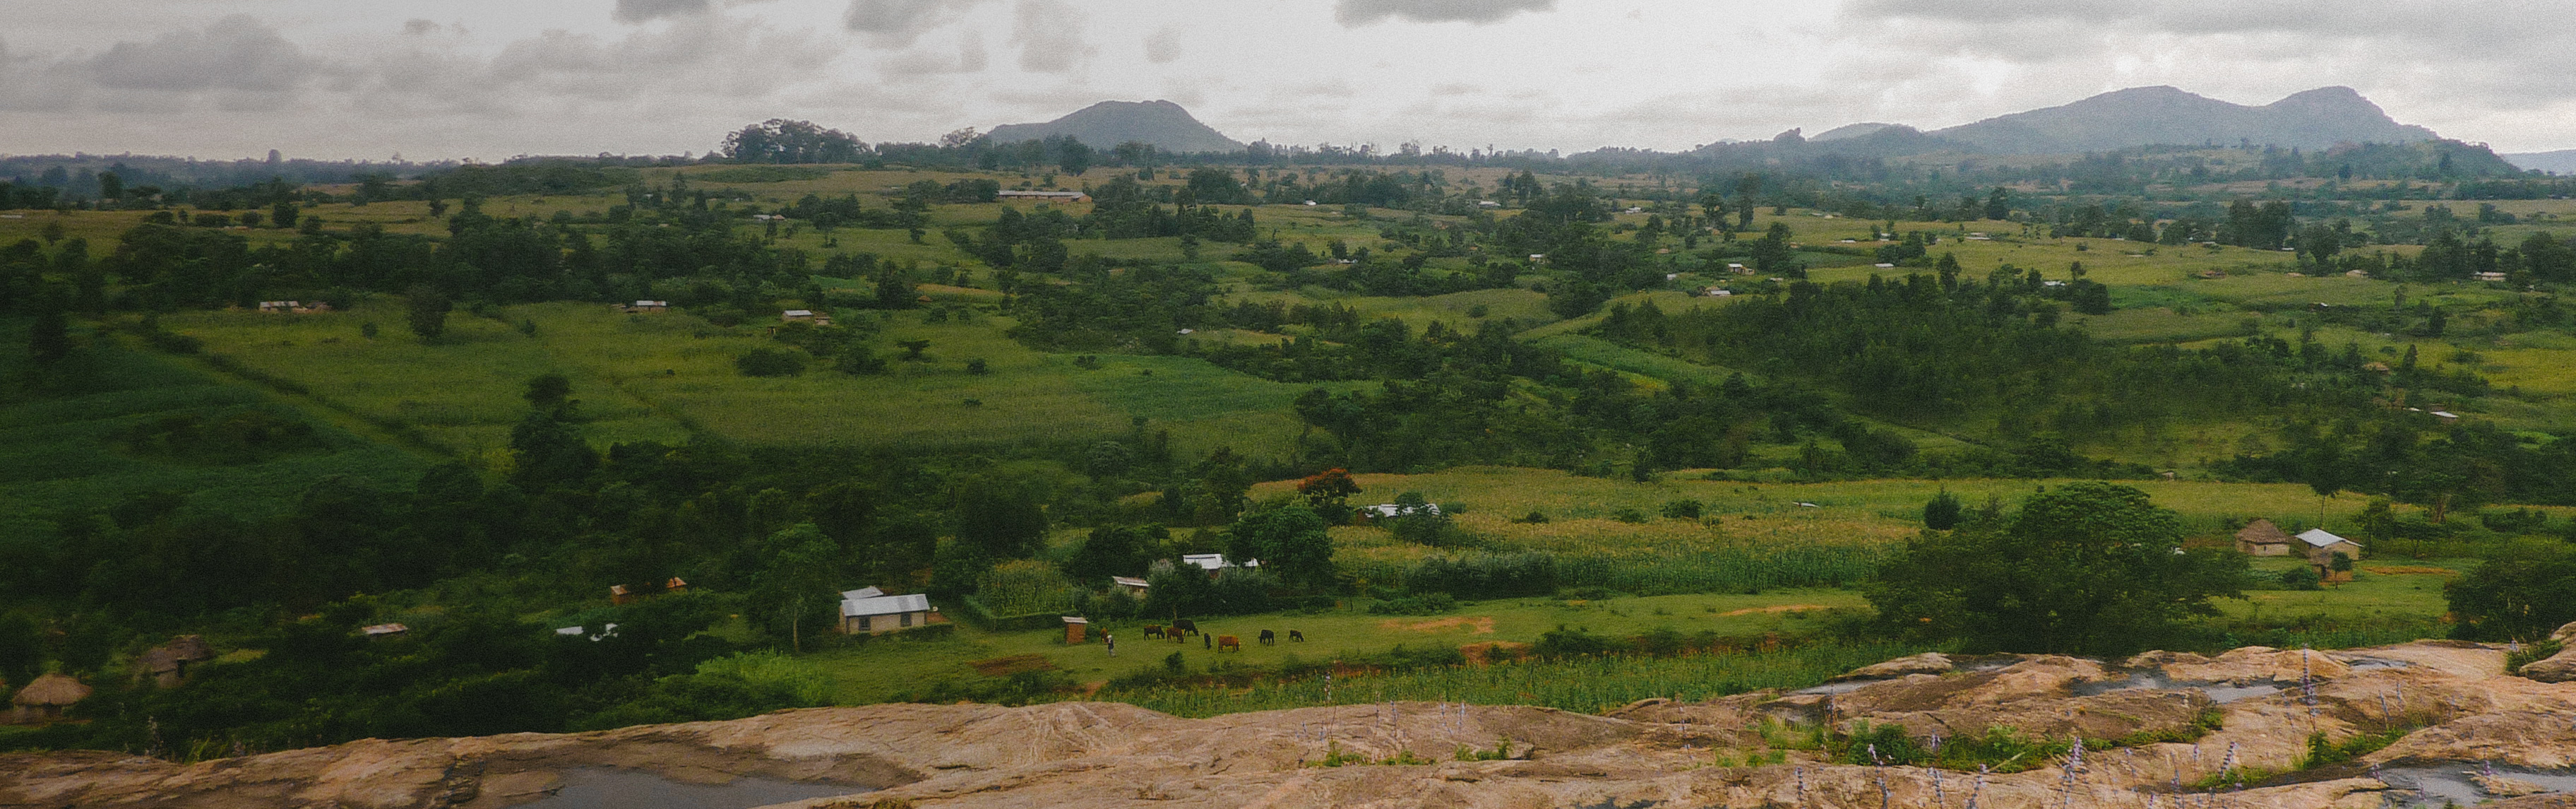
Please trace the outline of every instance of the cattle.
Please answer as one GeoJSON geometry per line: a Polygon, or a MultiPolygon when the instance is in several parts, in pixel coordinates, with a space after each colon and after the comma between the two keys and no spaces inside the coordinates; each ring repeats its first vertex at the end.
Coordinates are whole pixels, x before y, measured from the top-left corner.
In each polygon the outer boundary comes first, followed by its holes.
{"type": "Polygon", "coordinates": [[[1200,636],[1202,640],[1203,650],[1213,648],[1212,638],[1216,637],[1203,633],[1200,636]]]}
{"type": "Polygon", "coordinates": [[[1145,625],[1142,630],[1145,637],[1152,638],[1156,638],[1163,637],[1165,633],[1163,627],[1159,625],[1145,625]]]}
{"type": "Polygon", "coordinates": [[[1304,642],[1306,639],[1300,630],[1293,629],[1288,632],[1288,637],[1291,642],[1304,642]]]}
{"type": "Polygon", "coordinates": [[[1241,651],[1240,641],[1235,635],[1217,636],[1216,646],[1218,651],[1232,650],[1237,652],[1241,651]]]}
{"type": "Polygon", "coordinates": [[[1276,635],[1272,630],[1264,629],[1259,632],[1257,640],[1264,645],[1274,645],[1278,639],[1276,635]]]}
{"type": "Polygon", "coordinates": [[[1170,631],[1176,635],[1185,634],[1202,634],[1192,619],[1176,619],[1171,626],[1170,631]]]}

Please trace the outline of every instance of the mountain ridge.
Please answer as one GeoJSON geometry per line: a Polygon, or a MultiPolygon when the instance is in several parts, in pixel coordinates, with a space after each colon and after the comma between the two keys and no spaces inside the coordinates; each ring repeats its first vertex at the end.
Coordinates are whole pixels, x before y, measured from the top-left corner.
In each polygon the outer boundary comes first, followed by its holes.
{"type": "Polygon", "coordinates": [[[2099,151],[2149,145],[2236,144],[2242,142],[2289,147],[2326,148],[2342,143],[2400,143],[2437,139],[2436,133],[2425,127],[2401,124],[2349,86],[2330,86],[2299,92],[2264,106],[2239,105],[2163,85],[2120,89],[2062,105],[1996,116],[1968,124],[1928,131],[1928,135],[1997,154],[2045,154],[2099,151]]]}

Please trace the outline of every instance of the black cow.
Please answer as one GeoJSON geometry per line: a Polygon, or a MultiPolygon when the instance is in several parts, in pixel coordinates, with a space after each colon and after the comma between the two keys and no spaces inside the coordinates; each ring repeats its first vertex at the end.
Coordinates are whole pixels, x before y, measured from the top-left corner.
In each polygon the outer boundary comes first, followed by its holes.
{"type": "Polygon", "coordinates": [[[1159,625],[1146,625],[1143,629],[1144,636],[1150,638],[1158,638],[1163,637],[1165,633],[1163,627],[1159,625]]]}
{"type": "Polygon", "coordinates": [[[1202,634],[1192,619],[1176,619],[1171,626],[1170,631],[1176,635],[1193,634],[1202,634]]]}
{"type": "Polygon", "coordinates": [[[1304,642],[1306,639],[1300,630],[1293,629],[1288,632],[1288,637],[1291,642],[1304,642]]]}
{"type": "Polygon", "coordinates": [[[1257,638],[1258,642],[1264,645],[1271,645],[1275,644],[1277,637],[1273,631],[1268,629],[1263,629],[1259,633],[1257,638]]]}

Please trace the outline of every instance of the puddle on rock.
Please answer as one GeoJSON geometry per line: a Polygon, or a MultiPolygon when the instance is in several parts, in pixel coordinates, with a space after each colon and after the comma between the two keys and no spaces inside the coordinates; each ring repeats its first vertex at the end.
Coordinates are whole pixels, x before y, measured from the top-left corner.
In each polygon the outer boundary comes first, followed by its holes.
{"type": "Polygon", "coordinates": [[[1789,695],[1837,695],[1849,693],[1864,687],[1891,681],[1882,679],[1874,680],[1859,680],[1825,684],[1789,692],[1789,695]]]}
{"type": "MultiPolygon", "coordinates": [[[[2474,778],[2487,770],[2482,765],[2469,763],[2448,763],[2438,765],[2391,768],[2378,771],[2376,777],[2396,790],[2389,796],[2398,806],[2423,807],[2450,805],[2469,806],[2507,796],[2491,794],[2476,783],[2474,778]]],[[[2527,783],[2553,794],[2576,791],[2576,772],[2548,772],[2497,766],[2492,771],[2495,777],[2527,783]]]]}
{"type": "Polygon", "coordinates": [[[519,806],[523,809],[739,809],[823,797],[854,794],[873,791],[863,787],[789,781],[744,776],[724,784],[698,784],[677,782],[646,771],[618,768],[589,767],[562,772],[562,787],[551,795],[519,806]]]}
{"type": "Polygon", "coordinates": [[[2284,689],[2278,685],[2262,682],[2240,685],[2222,682],[2215,683],[2168,680],[2159,673],[2139,672],[2120,679],[2098,681],[2074,684],[2073,691],[2077,696],[2093,696],[2113,692],[2135,690],[2199,690],[2218,703],[2227,703],[2281,693],[2284,689]]]}

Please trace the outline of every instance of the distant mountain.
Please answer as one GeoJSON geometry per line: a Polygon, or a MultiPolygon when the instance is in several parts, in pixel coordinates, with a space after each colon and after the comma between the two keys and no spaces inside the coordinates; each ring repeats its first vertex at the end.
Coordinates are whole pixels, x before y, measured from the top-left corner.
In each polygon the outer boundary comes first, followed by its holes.
{"type": "Polygon", "coordinates": [[[2241,140],[2286,147],[2323,148],[2340,143],[2404,143],[2435,139],[2435,133],[2423,127],[2398,124],[2376,105],[2348,87],[2327,87],[2298,93],[2262,107],[2245,106],[2205,97],[2168,86],[2122,89],[2061,106],[2010,114],[1928,133],[1938,138],[1967,144],[1985,152],[2003,154],[2061,154],[2151,145],[2238,144],[2241,140]]]}
{"type": "Polygon", "coordinates": [[[1890,129],[1912,129],[1898,124],[1867,122],[1850,124],[1835,128],[1808,138],[1811,142],[1828,142],[1851,139],[1875,134],[1890,129]]]}
{"type": "Polygon", "coordinates": [[[1163,100],[1136,102],[1104,101],[1046,123],[1001,125],[993,128],[987,135],[993,142],[1006,143],[1068,135],[1092,147],[1107,149],[1125,141],[1138,141],[1153,145],[1160,151],[1178,153],[1243,151],[1247,145],[1227,137],[1197,120],[1178,104],[1163,100]]]}
{"type": "Polygon", "coordinates": [[[2526,170],[2537,170],[2551,173],[2576,175],[2576,149],[2534,153],[2501,154],[2501,157],[2518,168],[2526,170]]]}

